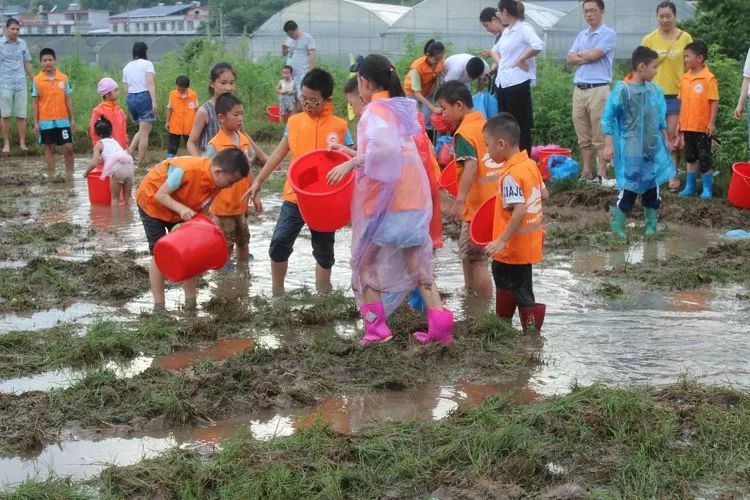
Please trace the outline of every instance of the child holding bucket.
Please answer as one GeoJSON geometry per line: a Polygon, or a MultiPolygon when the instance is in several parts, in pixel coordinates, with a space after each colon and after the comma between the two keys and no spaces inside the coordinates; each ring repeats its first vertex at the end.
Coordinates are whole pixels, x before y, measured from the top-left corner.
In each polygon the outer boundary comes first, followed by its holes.
{"type": "MultiPolygon", "coordinates": [[[[252,177],[249,171],[247,176],[227,189],[222,190],[215,198],[210,208],[214,219],[226,238],[228,259],[230,260],[235,244],[237,248],[237,259],[239,263],[247,263],[249,259],[249,231],[247,217],[249,206],[247,200],[242,197],[249,188],[252,177]]],[[[219,152],[229,148],[239,148],[247,157],[250,164],[256,158],[265,163],[267,156],[248,135],[242,132],[243,118],[244,111],[242,102],[232,94],[223,94],[217,98],[215,106],[216,112],[221,124],[221,128],[215,137],[209,142],[204,157],[213,158],[219,152]]],[[[262,207],[259,199],[254,199],[255,212],[260,214],[262,207]]]]}
{"type": "MultiPolygon", "coordinates": [[[[246,155],[236,148],[230,148],[216,154],[214,158],[177,157],[165,160],[152,168],[142,180],[136,192],[136,201],[149,245],[149,250],[153,256],[154,245],[180,222],[190,220],[199,212],[207,212],[212,200],[221,189],[226,188],[248,176],[250,166],[246,155]]],[[[164,278],[153,259],[149,271],[149,278],[156,309],[165,307],[164,278]]],[[[186,309],[194,309],[196,305],[196,285],[195,278],[184,281],[186,309]]]]}
{"type": "Polygon", "coordinates": [[[433,278],[432,249],[429,226],[432,215],[430,184],[413,137],[423,132],[418,122],[416,102],[406,97],[397,73],[388,59],[380,55],[368,55],[358,67],[359,92],[366,105],[358,127],[358,146],[356,156],[331,170],[328,175],[329,184],[339,183],[351,170],[356,168],[354,193],[352,202],[352,284],[365,324],[365,333],[358,343],[364,346],[390,340],[393,335],[385,320],[416,286],[427,306],[428,332],[416,332],[414,338],[420,342],[452,343],[453,313],[442,306],[437,286],[433,278]]]}
{"type": "Polygon", "coordinates": [[[107,77],[100,79],[97,85],[97,93],[101,96],[102,100],[91,112],[89,134],[92,143],[92,147],[100,140],[100,136],[96,133],[95,126],[99,119],[103,117],[107,119],[112,127],[111,137],[124,149],[128,149],[127,124],[127,116],[118,103],[119,91],[118,85],[114,79],[107,77]]]}
{"type": "Polygon", "coordinates": [[[451,217],[462,222],[459,240],[459,256],[463,266],[466,290],[490,298],[492,293],[488,267],[488,260],[484,249],[473,242],[469,235],[470,223],[479,207],[488,199],[496,195],[498,165],[490,161],[482,134],[486,121],[481,111],[474,111],[472,95],[466,85],[458,81],[448,81],[438,90],[437,102],[443,109],[443,116],[450,122],[458,127],[454,134],[454,148],[457,167],[458,193],[451,210],[451,217]]]}
{"type": "MultiPolygon", "coordinates": [[[[327,148],[332,144],[354,145],[345,120],[333,115],[333,105],[331,101],[334,87],[333,77],[325,70],[315,68],[306,74],[302,81],[300,102],[303,112],[295,114],[289,118],[283,137],[246,194],[256,205],[260,203],[260,190],[263,183],[291,151],[292,155],[292,162],[305,153],[327,148]]],[[[272,263],[272,285],[274,295],[284,294],[284,284],[288,266],[288,260],[293,250],[294,244],[305,222],[298,207],[296,195],[293,191],[287,178],[282,193],[284,201],[272,236],[269,253],[272,263]]],[[[323,294],[331,290],[331,269],[334,263],[334,252],[335,232],[311,231],[313,253],[316,263],[315,273],[316,289],[323,294]]]]}
{"type": "Polygon", "coordinates": [[[498,316],[511,321],[518,305],[523,331],[528,334],[540,332],[545,315],[546,306],[535,302],[532,279],[532,265],[541,262],[543,250],[543,223],[542,202],[547,194],[536,162],[529,158],[527,152],[519,147],[521,132],[518,122],[510,113],[502,112],[485,123],[483,134],[489,156],[494,163],[500,165],[498,186],[500,191],[496,199],[492,236],[493,240],[485,248],[487,255],[493,259],[492,272],[498,295],[496,310],[498,316]]]}
{"type": "Polygon", "coordinates": [[[134,162],[131,156],[117,141],[112,138],[112,124],[104,117],[100,117],[95,126],[95,131],[100,140],[94,145],[91,163],[83,175],[84,179],[103,162],[103,169],[99,178],[103,180],[110,177],[111,206],[118,206],[121,194],[126,205],[130,204],[132,186],[134,181],[134,162]]]}
{"type": "Polygon", "coordinates": [[[209,141],[218,133],[221,125],[215,109],[216,100],[220,95],[233,92],[235,88],[236,74],[231,64],[224,62],[219,62],[213,66],[210,72],[208,88],[211,98],[199,108],[194,118],[192,130],[187,142],[187,148],[190,156],[199,156],[205,151],[209,141]]]}

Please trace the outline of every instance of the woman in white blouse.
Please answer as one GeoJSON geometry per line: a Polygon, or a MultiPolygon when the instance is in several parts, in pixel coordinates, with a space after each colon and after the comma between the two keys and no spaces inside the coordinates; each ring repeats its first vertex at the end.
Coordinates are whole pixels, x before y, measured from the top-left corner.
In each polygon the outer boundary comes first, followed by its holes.
{"type": "Polygon", "coordinates": [[[745,106],[748,99],[748,95],[750,94],[750,51],[749,49],[746,59],[743,71],[743,80],[738,101],[737,106],[734,112],[734,117],[740,121],[745,113],[747,115],[748,125],[748,141],[750,145],[750,104],[748,104],[748,109],[747,114],[745,111],[745,106]]]}
{"type": "Polygon", "coordinates": [[[499,111],[511,113],[516,119],[521,130],[520,147],[530,154],[532,145],[531,132],[533,125],[533,113],[531,93],[531,87],[536,78],[535,56],[543,50],[544,44],[529,24],[524,21],[524,7],[521,1],[513,0],[501,0],[498,5],[498,17],[505,28],[501,37],[492,50],[492,54],[498,65],[496,81],[499,111]]]}

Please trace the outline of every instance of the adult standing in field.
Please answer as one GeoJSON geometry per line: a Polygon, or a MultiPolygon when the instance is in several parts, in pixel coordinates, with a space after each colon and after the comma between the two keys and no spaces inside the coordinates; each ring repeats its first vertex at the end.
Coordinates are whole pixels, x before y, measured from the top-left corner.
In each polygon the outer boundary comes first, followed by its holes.
{"type": "Polygon", "coordinates": [[[32,81],[34,76],[31,64],[31,56],[26,42],[19,38],[20,28],[19,21],[10,17],[5,23],[5,34],[0,40],[0,104],[1,126],[3,138],[3,153],[10,153],[10,117],[15,115],[19,141],[19,146],[22,151],[28,151],[25,141],[27,108],[28,101],[26,75],[32,81]]]}
{"type": "Polygon", "coordinates": [[[138,131],[134,136],[128,149],[129,153],[135,158],[137,163],[145,162],[149,142],[149,138],[153,123],[156,119],[157,105],[155,82],[155,71],[153,63],[147,59],[148,46],[143,42],[137,42],[133,45],[132,52],[133,60],[126,65],[123,70],[123,82],[127,95],[126,102],[128,110],[133,120],[139,123],[138,131]],[[137,150],[137,154],[133,153],[137,150]]]}
{"type": "Polygon", "coordinates": [[[316,51],[315,42],[312,36],[308,33],[302,32],[295,21],[289,20],[283,25],[283,29],[288,38],[282,45],[282,55],[287,57],[286,64],[293,68],[292,77],[296,84],[298,100],[301,96],[301,82],[305,75],[316,66],[316,51]]]}
{"type": "Polygon", "coordinates": [[[749,49],[745,62],[743,72],[743,80],[738,101],[737,106],[734,112],[734,117],[738,120],[742,119],[744,113],[746,114],[748,122],[748,142],[750,146],[750,103],[747,104],[748,108],[746,111],[745,107],[748,100],[748,95],[750,92],[750,51],[749,49]]]}
{"type": "MultiPolygon", "coordinates": [[[[677,13],[676,5],[671,1],[663,1],[658,4],[656,9],[657,19],[659,25],[658,29],[644,37],[641,44],[657,52],[659,59],[659,64],[656,76],[653,81],[661,88],[665,96],[667,107],[667,130],[670,143],[674,142],[678,127],[681,104],[678,94],[680,81],[685,72],[684,63],[684,52],[687,45],[693,42],[692,36],[676,27],[677,13]]],[[[680,184],[679,178],[675,177],[669,181],[669,191],[678,192],[680,184]]],[[[672,153],[674,164],[678,167],[680,157],[679,150],[675,149],[672,153]]]]}
{"type": "Polygon", "coordinates": [[[582,5],[584,18],[589,27],[578,34],[566,58],[566,62],[577,67],[574,77],[574,86],[572,102],[572,119],[582,154],[583,166],[582,179],[593,180],[603,183],[611,182],[606,179],[606,162],[604,157],[605,137],[600,122],[610,91],[612,76],[616,38],[615,31],[603,23],[605,5],[603,0],[585,0],[582,5]],[[598,172],[595,178],[592,173],[592,164],[596,156],[598,164],[598,172]]]}
{"type": "Polygon", "coordinates": [[[498,65],[498,71],[496,79],[498,107],[500,112],[507,112],[514,116],[521,130],[519,146],[531,155],[532,140],[531,133],[533,126],[533,111],[531,91],[532,84],[536,79],[535,56],[544,49],[544,43],[538,36],[531,25],[524,21],[524,7],[522,2],[515,0],[501,0],[498,5],[498,17],[505,27],[502,36],[492,50],[492,55],[498,65]]]}

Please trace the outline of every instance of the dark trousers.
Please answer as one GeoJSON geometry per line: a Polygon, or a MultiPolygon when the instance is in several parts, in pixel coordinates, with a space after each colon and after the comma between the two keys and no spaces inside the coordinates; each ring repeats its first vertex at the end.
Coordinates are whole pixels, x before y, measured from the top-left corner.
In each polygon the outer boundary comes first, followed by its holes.
{"type": "MultiPolygon", "coordinates": [[[[269,251],[269,256],[273,262],[286,262],[293,251],[294,244],[302,228],[305,224],[297,204],[288,201],[284,201],[272,236],[269,251]]],[[[334,254],[335,232],[320,232],[310,229],[313,255],[317,263],[324,269],[331,269],[335,261],[334,254]]]]}
{"type": "Polygon", "coordinates": [[[498,104],[499,112],[507,112],[514,116],[518,123],[520,128],[520,139],[519,146],[521,150],[526,149],[530,157],[531,153],[532,143],[531,130],[533,127],[533,113],[530,80],[523,83],[509,87],[498,87],[496,93],[498,104]]]}
{"type": "Polygon", "coordinates": [[[168,133],[168,155],[176,156],[180,146],[182,139],[186,145],[189,138],[189,135],[183,135],[168,133]]]}
{"type": "MultiPolygon", "coordinates": [[[[635,202],[638,196],[638,193],[627,190],[622,190],[618,196],[617,207],[623,212],[627,214],[631,212],[634,208],[635,202]]],[[[658,191],[658,187],[654,187],[641,194],[641,203],[644,208],[648,208],[659,209],[661,205],[661,199],[658,191]]]]}
{"type": "Polygon", "coordinates": [[[510,264],[492,261],[492,274],[496,288],[510,290],[516,298],[517,305],[520,307],[531,307],[535,305],[535,298],[533,290],[532,277],[532,264],[510,264]]]}

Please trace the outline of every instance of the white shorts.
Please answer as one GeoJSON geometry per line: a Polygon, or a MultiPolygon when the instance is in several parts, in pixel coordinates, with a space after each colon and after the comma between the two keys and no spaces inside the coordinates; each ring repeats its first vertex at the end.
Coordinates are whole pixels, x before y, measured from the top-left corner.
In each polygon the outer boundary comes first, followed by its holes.
{"type": "Polygon", "coordinates": [[[27,117],[27,107],[28,97],[26,89],[12,90],[13,89],[0,88],[0,116],[7,118],[14,116],[17,118],[24,119],[27,117]]]}

